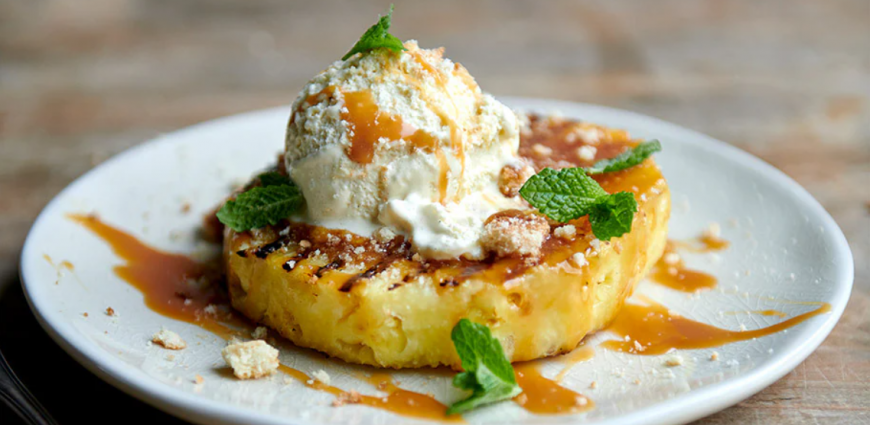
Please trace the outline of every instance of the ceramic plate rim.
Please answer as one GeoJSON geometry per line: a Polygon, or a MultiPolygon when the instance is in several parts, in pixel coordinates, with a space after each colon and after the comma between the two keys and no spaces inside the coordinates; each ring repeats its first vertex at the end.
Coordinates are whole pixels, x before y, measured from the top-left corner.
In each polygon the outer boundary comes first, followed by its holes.
{"type": "MultiPolygon", "coordinates": [[[[844,235],[831,216],[804,188],[776,168],[740,149],[687,128],[645,115],[619,109],[577,102],[517,97],[500,97],[505,103],[522,108],[539,110],[580,109],[629,118],[644,125],[686,135],[689,143],[714,155],[722,156],[751,168],[783,189],[791,192],[808,212],[824,227],[826,236],[833,239],[833,256],[839,264],[834,271],[838,277],[830,302],[832,309],[823,322],[803,331],[810,334],[797,348],[788,352],[777,352],[755,370],[724,381],[707,385],[654,404],[599,422],[612,424],[642,422],[650,424],[683,423],[703,417],[735,404],[768,386],[796,367],[822,343],[841,317],[850,296],[854,277],[854,267],[852,255],[844,235]]],[[[30,259],[40,255],[31,237],[47,216],[56,213],[59,198],[79,186],[87,183],[101,167],[108,163],[123,160],[157,144],[171,143],[178,138],[165,136],[144,142],[115,156],[77,178],[50,201],[38,215],[25,241],[20,260],[20,276],[26,299],[41,326],[60,347],[91,372],[124,392],[157,408],[187,420],[200,423],[305,424],[304,420],[285,418],[222,404],[163,384],[105,352],[76,332],[51,305],[50,300],[40,296],[39,285],[27,283],[35,281],[30,259]]],[[[193,133],[206,126],[225,124],[283,108],[279,107],[258,110],[210,120],[172,132],[169,136],[193,133]]]]}

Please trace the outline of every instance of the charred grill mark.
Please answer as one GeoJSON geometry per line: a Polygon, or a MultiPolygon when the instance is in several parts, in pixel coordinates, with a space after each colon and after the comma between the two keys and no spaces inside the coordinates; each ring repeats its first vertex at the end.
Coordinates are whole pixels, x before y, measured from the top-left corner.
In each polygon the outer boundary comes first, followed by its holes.
{"type": "Polygon", "coordinates": [[[391,291],[402,286],[402,284],[400,283],[394,283],[388,287],[388,291],[391,291]]]}
{"type": "Polygon", "coordinates": [[[290,272],[294,269],[298,262],[307,259],[310,253],[310,249],[303,249],[297,253],[297,255],[285,261],[282,267],[285,271],[290,272]]]}
{"type": "Polygon", "coordinates": [[[364,279],[369,279],[386,270],[395,262],[404,257],[399,255],[397,256],[390,256],[363,272],[349,279],[340,287],[339,291],[344,292],[349,292],[358,281],[364,279]]]}
{"type": "Polygon", "coordinates": [[[317,278],[321,278],[325,272],[332,270],[338,269],[344,265],[344,261],[340,259],[337,259],[319,268],[314,274],[317,278]]]}
{"type": "Polygon", "coordinates": [[[450,277],[441,281],[439,284],[440,287],[455,287],[459,285],[459,282],[454,278],[450,277]]]}
{"type": "Polygon", "coordinates": [[[268,255],[281,248],[286,244],[286,240],[282,238],[268,244],[262,246],[258,248],[255,252],[255,256],[261,259],[264,259],[268,257],[268,255]]]}

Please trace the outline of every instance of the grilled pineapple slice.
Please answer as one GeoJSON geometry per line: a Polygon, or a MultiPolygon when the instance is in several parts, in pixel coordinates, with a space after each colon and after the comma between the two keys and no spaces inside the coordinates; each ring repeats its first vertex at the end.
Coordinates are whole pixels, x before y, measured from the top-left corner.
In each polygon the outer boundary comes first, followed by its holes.
{"type": "MultiPolygon", "coordinates": [[[[570,351],[588,334],[606,326],[664,250],[670,206],[668,186],[652,158],[640,165],[620,172],[595,177],[609,193],[626,190],[635,194],[639,207],[631,232],[607,242],[595,240],[586,217],[572,221],[573,230],[553,222],[537,257],[505,256],[476,261],[463,259],[428,261],[412,253],[409,243],[401,237],[365,238],[348,232],[289,222],[251,232],[224,231],[224,254],[232,306],[251,319],[272,328],[299,346],[312,348],[353,363],[394,368],[448,365],[458,370],[460,362],[450,339],[451,328],[463,317],[487,325],[502,344],[510,361],[524,361],[570,351]]],[[[574,122],[532,117],[531,127],[523,136],[520,152],[537,167],[585,166],[596,160],[613,157],[633,144],[625,133],[574,122]],[[576,153],[581,146],[595,146],[595,158],[576,153]]]]}

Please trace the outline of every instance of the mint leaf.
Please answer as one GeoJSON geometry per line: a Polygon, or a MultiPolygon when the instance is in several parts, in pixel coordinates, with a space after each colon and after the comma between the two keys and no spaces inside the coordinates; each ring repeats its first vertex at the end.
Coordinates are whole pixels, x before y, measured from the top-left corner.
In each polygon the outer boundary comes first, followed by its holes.
{"type": "Polygon", "coordinates": [[[613,158],[599,161],[592,166],[587,168],[586,172],[590,174],[598,174],[623,170],[635,166],[639,164],[656,152],[661,151],[662,147],[658,140],[650,140],[652,141],[643,142],[630,150],[623,153],[613,158]]]}
{"type": "Polygon", "coordinates": [[[557,171],[550,168],[546,168],[530,178],[522,187],[519,192],[521,196],[533,206],[551,219],[561,222],[565,222],[589,214],[591,207],[607,194],[594,179],[588,176],[582,168],[568,168],[557,171]]]}
{"type": "Polygon", "coordinates": [[[637,203],[632,193],[626,192],[621,192],[609,195],[600,199],[598,203],[594,204],[589,214],[589,219],[594,235],[600,240],[605,241],[614,237],[618,237],[631,231],[631,227],[634,215],[637,210],[637,203]]]}
{"type": "Polygon", "coordinates": [[[285,184],[255,187],[238,195],[235,199],[226,202],[216,215],[219,221],[236,231],[244,231],[263,227],[267,225],[273,225],[282,219],[287,218],[299,209],[303,203],[303,199],[300,189],[290,181],[289,184],[285,184]]]}
{"type": "Polygon", "coordinates": [[[453,380],[453,385],[458,388],[473,391],[469,397],[453,404],[447,411],[448,415],[461,413],[483,405],[513,398],[523,390],[517,384],[513,368],[507,359],[498,340],[492,337],[490,331],[486,326],[474,323],[467,319],[462,318],[453,329],[451,335],[455,348],[460,358],[464,371],[456,375],[453,380]]]}
{"type": "Polygon", "coordinates": [[[367,30],[350,50],[341,59],[346,60],[353,55],[357,53],[363,53],[376,48],[387,48],[396,52],[400,52],[406,50],[400,40],[388,32],[391,25],[391,20],[393,9],[391,4],[388,14],[379,18],[378,22],[367,30]]]}
{"type": "Polygon", "coordinates": [[[605,240],[621,236],[630,231],[634,215],[637,210],[637,203],[632,193],[626,192],[609,194],[581,168],[567,168],[558,171],[546,168],[526,181],[519,193],[524,199],[546,216],[558,222],[567,222],[588,214],[593,232],[598,239],[605,240]]]}
{"type": "Polygon", "coordinates": [[[293,185],[293,183],[288,176],[273,171],[271,172],[267,172],[259,175],[259,179],[262,187],[276,186],[285,185],[293,185]]]}

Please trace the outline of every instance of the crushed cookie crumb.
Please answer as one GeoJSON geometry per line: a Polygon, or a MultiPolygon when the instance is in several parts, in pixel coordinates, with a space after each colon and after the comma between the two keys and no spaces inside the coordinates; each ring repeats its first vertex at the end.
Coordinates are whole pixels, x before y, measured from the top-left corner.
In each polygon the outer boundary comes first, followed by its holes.
{"type": "Polygon", "coordinates": [[[83,313],[83,317],[87,318],[88,316],[88,314],[89,313],[85,312],[83,313]]]}
{"type": "Polygon", "coordinates": [[[590,389],[596,389],[597,387],[597,381],[592,381],[589,386],[590,389]]]}
{"type": "Polygon", "coordinates": [[[116,314],[115,310],[111,307],[107,307],[107,308],[105,312],[108,316],[113,317],[116,315],[116,314]]]}
{"type": "Polygon", "coordinates": [[[721,235],[721,227],[718,223],[714,222],[710,223],[703,233],[703,236],[709,238],[719,238],[721,235]]]}
{"type": "Polygon", "coordinates": [[[535,172],[533,168],[527,164],[522,164],[520,165],[507,165],[502,168],[499,174],[499,178],[498,183],[500,192],[507,197],[514,197],[518,195],[520,189],[523,185],[535,172]]]}
{"type": "Polygon", "coordinates": [[[227,365],[231,367],[235,376],[240,379],[255,379],[270,375],[279,367],[278,354],[278,350],[261,340],[255,340],[246,342],[233,342],[223,349],[221,353],[227,365]]]}
{"type": "Polygon", "coordinates": [[[520,405],[521,406],[525,405],[528,401],[528,396],[524,393],[519,394],[515,399],[516,403],[520,405]]]}
{"type": "Polygon", "coordinates": [[[412,257],[412,261],[417,262],[423,262],[423,258],[422,257],[419,253],[415,253],[412,257]]]}
{"type": "Polygon", "coordinates": [[[322,369],[318,369],[320,370],[317,370],[312,373],[312,377],[318,381],[326,385],[330,385],[330,376],[327,372],[322,369]]]}
{"type": "Polygon", "coordinates": [[[684,360],[682,356],[678,355],[674,355],[665,360],[665,365],[669,367],[673,367],[680,366],[682,365],[684,360]]]}
{"type": "Polygon", "coordinates": [[[187,344],[178,334],[172,331],[163,328],[152,336],[152,342],[160,345],[167,349],[176,350],[180,350],[186,348],[187,344]]]}
{"type": "Polygon", "coordinates": [[[585,256],[583,252],[577,252],[572,255],[569,260],[574,267],[581,268],[589,264],[589,263],[585,256]]]}
{"type": "Polygon", "coordinates": [[[577,148],[577,154],[580,159],[584,161],[590,161],[594,160],[598,149],[593,146],[585,145],[577,148]]]}
{"type": "Polygon", "coordinates": [[[567,240],[573,239],[576,235],[576,226],[569,224],[555,228],[553,232],[554,236],[567,240]]]}
{"type": "Polygon", "coordinates": [[[634,342],[634,349],[638,352],[643,352],[646,348],[636,340],[634,342]]]}
{"type": "Polygon", "coordinates": [[[535,214],[519,215],[501,215],[497,213],[489,218],[484,227],[484,231],[481,237],[481,244],[486,250],[491,251],[502,257],[517,254],[523,256],[538,256],[542,245],[551,230],[545,218],[535,214]]]}
{"type": "Polygon", "coordinates": [[[532,151],[537,155],[546,157],[551,155],[553,151],[552,149],[542,144],[538,143],[532,146],[532,151]]]}
{"type": "Polygon", "coordinates": [[[196,373],[194,380],[195,383],[199,385],[203,384],[204,383],[204,379],[201,375],[197,374],[196,373]]]}
{"type": "Polygon", "coordinates": [[[710,361],[716,361],[719,359],[719,355],[718,352],[714,351],[711,355],[710,357],[710,361]]]}
{"type": "Polygon", "coordinates": [[[342,406],[346,404],[357,404],[362,401],[362,397],[360,393],[354,390],[349,391],[340,393],[336,399],[332,403],[332,407],[338,407],[342,406]]]}
{"type": "Polygon", "coordinates": [[[255,330],[251,333],[251,337],[254,339],[261,340],[265,339],[268,335],[268,329],[263,326],[259,326],[255,328],[255,330]]]}
{"type": "Polygon", "coordinates": [[[388,227],[382,227],[374,232],[373,236],[375,240],[381,243],[386,243],[392,241],[398,235],[388,227]]]}
{"type": "Polygon", "coordinates": [[[312,243],[307,240],[303,240],[299,241],[299,246],[303,248],[309,248],[313,245],[310,244],[312,243]]]}

